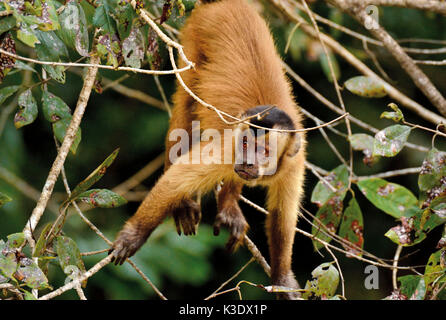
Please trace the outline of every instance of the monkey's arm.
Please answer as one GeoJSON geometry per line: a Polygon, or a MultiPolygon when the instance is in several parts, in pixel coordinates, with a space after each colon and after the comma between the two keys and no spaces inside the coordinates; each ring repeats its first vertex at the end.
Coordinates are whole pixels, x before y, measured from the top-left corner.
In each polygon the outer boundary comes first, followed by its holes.
{"type": "Polygon", "coordinates": [[[229,239],[226,245],[226,249],[230,252],[234,251],[238,245],[242,243],[247,230],[249,226],[238,204],[239,197],[241,193],[243,185],[242,183],[229,180],[230,181],[225,181],[217,196],[217,203],[218,211],[214,225],[214,235],[218,235],[220,231],[221,226],[225,226],[229,229],[230,235],[229,239]]]}
{"type": "Polygon", "coordinates": [[[122,264],[126,258],[131,256],[142,246],[153,231],[164,219],[168,213],[174,210],[185,199],[187,199],[200,190],[204,192],[211,190],[215,183],[223,179],[225,171],[224,166],[194,164],[173,164],[165,173],[156,184],[141,204],[134,216],[129,219],[118,235],[112,247],[115,264],[122,264]]]}

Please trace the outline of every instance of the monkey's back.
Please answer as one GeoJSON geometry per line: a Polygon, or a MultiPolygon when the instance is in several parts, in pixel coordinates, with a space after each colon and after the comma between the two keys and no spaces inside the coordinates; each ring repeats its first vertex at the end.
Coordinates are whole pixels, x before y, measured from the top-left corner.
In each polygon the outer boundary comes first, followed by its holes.
{"type": "MultiPolygon", "coordinates": [[[[301,127],[301,118],[293,98],[290,85],[284,73],[279,56],[276,51],[273,40],[267,25],[254,8],[243,0],[224,0],[213,3],[202,5],[196,8],[188,19],[181,33],[181,42],[187,57],[196,64],[195,69],[181,73],[187,86],[202,99],[219,109],[235,116],[239,116],[241,111],[247,110],[258,105],[275,105],[287,112],[294,122],[297,128],[301,127]]],[[[174,118],[176,114],[190,114],[190,120],[201,120],[202,127],[209,128],[222,129],[227,127],[221,120],[215,112],[200,105],[179,86],[174,98],[175,108],[186,108],[186,110],[174,110],[174,118]]],[[[180,62],[180,67],[185,64],[180,62]]]]}

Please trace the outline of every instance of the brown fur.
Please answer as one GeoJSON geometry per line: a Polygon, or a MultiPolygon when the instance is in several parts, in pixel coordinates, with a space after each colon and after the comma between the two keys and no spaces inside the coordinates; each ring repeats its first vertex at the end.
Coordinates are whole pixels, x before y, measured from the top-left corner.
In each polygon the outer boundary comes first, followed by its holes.
{"type": "MultiPolygon", "coordinates": [[[[296,128],[302,128],[301,115],[294,101],[290,84],[284,73],[270,33],[265,22],[253,8],[243,0],[225,0],[203,5],[194,10],[181,32],[181,42],[188,58],[196,64],[194,69],[181,73],[186,85],[202,99],[223,111],[236,116],[258,105],[274,105],[286,112],[292,120],[296,128]]],[[[133,217],[129,219],[113,246],[117,263],[121,263],[135,252],[170,212],[176,217],[177,229],[181,233],[180,226],[185,226],[189,233],[195,233],[194,227],[198,222],[193,204],[183,210],[185,201],[190,204],[191,198],[199,191],[203,193],[212,190],[219,181],[224,181],[224,185],[218,197],[218,213],[215,226],[217,232],[221,225],[228,226],[231,232],[230,249],[234,248],[242,239],[248,227],[237,202],[242,186],[248,183],[233,172],[233,165],[171,164],[168,158],[170,148],[176,143],[166,140],[166,171],[145,199],[133,217]]],[[[283,156],[280,161],[280,169],[275,175],[259,180],[258,184],[268,186],[267,207],[270,213],[265,224],[269,242],[273,284],[292,287],[298,286],[291,269],[292,248],[304,176],[305,137],[300,133],[301,141],[299,152],[293,157],[283,156]]],[[[229,127],[214,112],[200,105],[179,86],[174,98],[174,107],[168,135],[174,128],[182,128],[191,133],[191,120],[199,120],[202,129],[213,128],[221,131],[229,127]]],[[[295,298],[294,294],[284,294],[284,298],[295,298]]],[[[207,143],[200,142],[201,147],[207,143]]]]}

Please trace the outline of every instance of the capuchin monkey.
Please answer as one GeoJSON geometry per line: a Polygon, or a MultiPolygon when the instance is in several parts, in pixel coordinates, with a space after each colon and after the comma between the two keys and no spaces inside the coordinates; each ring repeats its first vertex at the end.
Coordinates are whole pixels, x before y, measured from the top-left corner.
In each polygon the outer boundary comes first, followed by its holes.
{"type": "MultiPolygon", "coordinates": [[[[115,264],[121,264],[139,249],[158,225],[169,215],[173,215],[178,233],[188,235],[195,234],[201,215],[200,207],[194,198],[221,186],[217,196],[218,211],[214,226],[214,234],[218,235],[221,227],[229,228],[230,236],[227,247],[231,251],[244,241],[248,225],[238,204],[243,185],[268,187],[266,203],[269,213],[266,219],[266,233],[268,239],[272,285],[298,288],[291,266],[293,245],[298,214],[303,189],[306,136],[295,129],[302,129],[302,116],[292,94],[292,89],[283,69],[267,24],[246,0],[223,0],[201,5],[194,9],[181,32],[181,43],[188,58],[195,63],[196,67],[181,74],[185,83],[198,97],[224,112],[245,121],[227,120],[236,124],[225,123],[216,112],[201,105],[179,85],[173,98],[174,106],[166,141],[166,151],[165,171],[134,214],[125,224],[111,248],[115,264]]],[[[298,296],[295,292],[279,293],[279,298],[292,299],[298,296]]],[[[179,66],[184,67],[185,63],[179,60],[179,66]]]]}

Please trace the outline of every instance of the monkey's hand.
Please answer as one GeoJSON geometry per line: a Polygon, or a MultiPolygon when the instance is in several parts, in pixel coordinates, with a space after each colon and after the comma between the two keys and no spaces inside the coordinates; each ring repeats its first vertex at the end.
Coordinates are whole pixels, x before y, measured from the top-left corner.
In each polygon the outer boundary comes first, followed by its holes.
{"type": "Polygon", "coordinates": [[[200,205],[196,202],[191,199],[183,199],[179,205],[173,209],[172,214],[175,222],[176,228],[178,235],[181,235],[182,230],[185,235],[195,235],[196,233],[197,227],[201,219],[201,212],[200,205]]]}
{"type": "MultiPolygon", "coordinates": [[[[300,289],[300,287],[298,283],[295,279],[294,273],[290,271],[289,273],[279,276],[275,279],[273,279],[273,285],[296,289],[300,289]]],[[[277,293],[277,299],[284,300],[295,300],[301,297],[301,296],[299,292],[295,292],[289,291],[291,292],[281,292],[277,293]]]]}
{"type": "Polygon", "coordinates": [[[245,235],[249,226],[237,202],[235,201],[228,205],[223,207],[221,211],[217,214],[216,219],[214,223],[214,235],[218,235],[220,231],[221,226],[225,226],[229,229],[230,235],[229,239],[226,245],[226,249],[230,252],[233,252],[243,241],[245,235]]]}
{"type": "Polygon", "coordinates": [[[148,234],[142,231],[138,228],[132,224],[127,223],[124,227],[119,233],[108,254],[113,253],[112,263],[113,261],[115,265],[122,265],[126,259],[134,255],[134,254],[145,242],[148,236],[148,234]]]}

